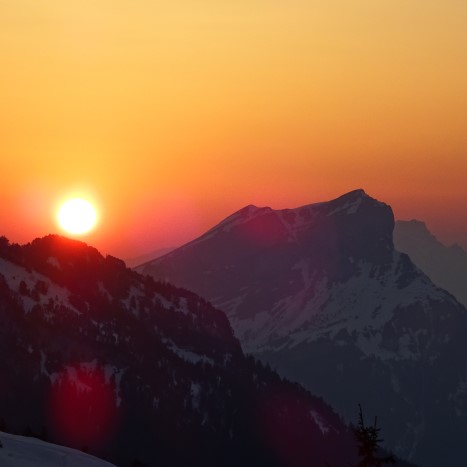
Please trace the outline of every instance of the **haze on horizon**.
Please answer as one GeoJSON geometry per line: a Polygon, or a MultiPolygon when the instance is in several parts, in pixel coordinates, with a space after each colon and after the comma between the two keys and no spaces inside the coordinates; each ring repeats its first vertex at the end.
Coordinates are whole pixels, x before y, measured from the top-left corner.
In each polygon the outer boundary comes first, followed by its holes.
{"type": "Polygon", "coordinates": [[[1,234],[19,243],[57,231],[53,211],[68,195],[86,195],[96,202],[103,217],[100,227],[83,239],[106,252],[127,258],[192,239],[243,205],[252,204],[283,208],[328,200],[358,187],[392,206],[398,219],[424,219],[433,233],[446,243],[458,242],[467,248],[467,27],[467,3],[459,0],[327,1],[223,1],[79,0],[3,0],[0,4],[0,164],[0,204],[1,234]]]}

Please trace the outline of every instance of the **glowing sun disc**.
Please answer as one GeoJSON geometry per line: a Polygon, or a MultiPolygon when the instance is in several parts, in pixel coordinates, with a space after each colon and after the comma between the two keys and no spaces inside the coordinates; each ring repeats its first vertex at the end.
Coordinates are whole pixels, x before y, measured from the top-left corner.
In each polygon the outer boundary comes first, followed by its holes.
{"type": "Polygon", "coordinates": [[[71,234],[83,234],[91,230],[95,225],[97,221],[97,215],[93,206],[86,200],[78,198],[74,198],[63,203],[60,208],[57,216],[58,222],[62,229],[71,234]]]}

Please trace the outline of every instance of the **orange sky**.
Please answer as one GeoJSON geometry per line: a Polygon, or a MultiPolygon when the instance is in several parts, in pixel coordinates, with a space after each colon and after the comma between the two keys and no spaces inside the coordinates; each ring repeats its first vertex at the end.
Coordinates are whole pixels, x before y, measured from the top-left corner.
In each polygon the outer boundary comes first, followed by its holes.
{"type": "Polygon", "coordinates": [[[191,239],[237,209],[249,203],[283,208],[332,198],[357,187],[392,205],[398,218],[418,218],[426,221],[433,232],[446,242],[458,241],[467,247],[467,4],[464,0],[329,0],[317,2],[308,0],[170,0],[0,0],[0,233],[19,243],[58,230],[54,218],[57,205],[69,195],[81,194],[95,200],[100,210],[101,226],[83,239],[106,252],[126,258],[191,239]]]}

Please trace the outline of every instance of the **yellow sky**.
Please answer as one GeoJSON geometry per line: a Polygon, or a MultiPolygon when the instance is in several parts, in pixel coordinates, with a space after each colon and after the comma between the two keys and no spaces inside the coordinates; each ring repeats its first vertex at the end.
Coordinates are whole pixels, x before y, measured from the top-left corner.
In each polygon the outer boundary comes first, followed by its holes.
{"type": "Polygon", "coordinates": [[[137,0],[0,0],[0,185],[2,232],[12,240],[23,242],[57,229],[52,218],[57,204],[70,194],[85,193],[99,204],[102,226],[86,240],[113,254],[128,256],[191,238],[246,203],[286,207],[327,199],[358,187],[391,204],[400,218],[422,218],[444,240],[467,243],[467,2],[463,0],[325,0],[173,1],[137,0]]]}

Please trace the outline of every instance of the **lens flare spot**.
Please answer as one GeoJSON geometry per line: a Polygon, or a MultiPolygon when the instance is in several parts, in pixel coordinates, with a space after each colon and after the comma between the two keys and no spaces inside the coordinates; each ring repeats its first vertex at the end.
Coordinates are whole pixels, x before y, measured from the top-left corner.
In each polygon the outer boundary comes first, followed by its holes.
{"type": "Polygon", "coordinates": [[[98,449],[104,446],[110,441],[115,429],[117,418],[117,408],[114,388],[111,381],[107,381],[103,370],[98,368],[93,369],[78,367],[67,367],[56,379],[52,387],[50,398],[50,408],[51,424],[56,436],[67,445],[79,448],[86,446],[98,449]]]}

